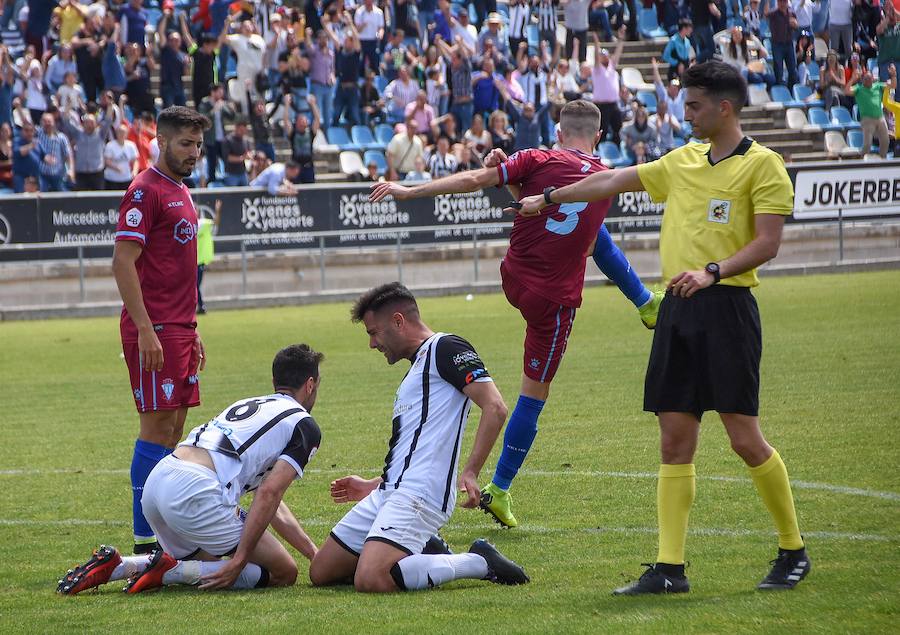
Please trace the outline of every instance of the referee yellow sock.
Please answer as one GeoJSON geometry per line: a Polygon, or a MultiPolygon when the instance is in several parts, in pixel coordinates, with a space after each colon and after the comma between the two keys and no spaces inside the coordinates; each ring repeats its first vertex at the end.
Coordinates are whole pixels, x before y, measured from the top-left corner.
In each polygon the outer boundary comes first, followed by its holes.
{"type": "Polygon", "coordinates": [[[695,497],[695,468],[693,464],[661,464],[658,476],[657,501],[659,533],[659,550],[656,562],[679,565],[685,562],[684,556],[688,518],[695,497]]]}
{"type": "Polygon", "coordinates": [[[779,537],[779,547],[783,549],[794,550],[802,548],[804,544],[799,531],[791,488],[786,468],[777,450],[765,462],[758,466],[749,468],[752,479],[765,505],[773,518],[779,537]]]}

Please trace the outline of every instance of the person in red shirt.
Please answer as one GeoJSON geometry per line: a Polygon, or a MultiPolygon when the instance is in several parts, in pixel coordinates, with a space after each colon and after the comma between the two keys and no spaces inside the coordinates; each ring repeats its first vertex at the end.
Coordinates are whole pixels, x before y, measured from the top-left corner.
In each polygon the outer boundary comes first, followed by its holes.
{"type": "Polygon", "coordinates": [[[205,364],[203,344],[196,330],[197,282],[197,214],[188,189],[181,181],[192,173],[203,142],[202,133],[210,124],[207,118],[188,108],[174,106],[160,112],[156,129],[160,152],[159,161],[137,176],[127,190],[120,204],[112,269],[123,303],[120,325],[122,345],[140,421],[140,429],[131,466],[135,553],[145,553],[158,548],[153,532],[142,513],[140,500],[146,478],[158,461],[171,452],[181,437],[188,408],[200,404],[198,372],[205,364]]]}
{"type": "MultiPolygon", "coordinates": [[[[527,455],[537,433],[537,421],[549,393],[549,386],[564,355],[576,312],[582,301],[586,255],[593,253],[595,241],[616,251],[623,262],[627,262],[601,227],[610,205],[608,200],[554,206],[544,215],[522,222],[522,216],[516,215],[510,237],[509,249],[501,265],[501,276],[504,293],[512,306],[518,308],[526,322],[524,370],[520,397],[507,425],[502,452],[492,481],[482,492],[481,507],[503,526],[513,527],[518,524],[512,513],[508,489],[527,455]]],[[[586,175],[608,169],[591,153],[599,140],[600,113],[596,106],[584,100],[574,100],[561,110],[559,139],[561,150],[526,149],[507,157],[494,155],[487,167],[408,187],[389,182],[373,184],[370,200],[376,202],[390,195],[399,200],[475,191],[488,186],[507,186],[517,198],[525,193],[538,194],[582,179],[586,175]]],[[[658,309],[658,299],[647,290],[646,295],[658,309]]],[[[628,267],[629,274],[642,286],[638,278],[628,267]]]]}

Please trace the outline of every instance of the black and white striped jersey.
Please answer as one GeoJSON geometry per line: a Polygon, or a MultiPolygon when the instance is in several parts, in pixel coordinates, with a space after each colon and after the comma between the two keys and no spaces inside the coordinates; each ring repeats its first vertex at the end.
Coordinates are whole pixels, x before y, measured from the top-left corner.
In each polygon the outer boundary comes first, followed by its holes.
{"type": "Polygon", "coordinates": [[[286,461],[296,470],[298,479],[320,445],[321,433],[315,421],[299,403],[290,396],[276,393],[235,402],[210,421],[193,429],[180,445],[200,447],[209,451],[227,499],[235,504],[244,493],[255,490],[279,459],[286,461]]]}
{"type": "MultiPolygon", "coordinates": [[[[531,13],[531,8],[526,0],[516,4],[509,4],[509,37],[517,39],[523,39],[527,38],[527,27],[530,21],[531,13]]],[[[515,50],[511,53],[515,54],[515,50]]]]}
{"type": "Polygon", "coordinates": [[[540,0],[535,8],[538,18],[539,31],[544,32],[551,32],[555,34],[557,26],[557,2],[554,0],[540,0]]]}
{"type": "Polygon", "coordinates": [[[413,364],[397,390],[393,412],[392,432],[382,477],[381,489],[401,489],[424,499],[444,512],[451,512],[456,503],[456,475],[461,444],[471,403],[462,390],[472,382],[493,382],[479,356],[470,343],[455,335],[436,333],[423,342],[410,360],[413,364]]]}

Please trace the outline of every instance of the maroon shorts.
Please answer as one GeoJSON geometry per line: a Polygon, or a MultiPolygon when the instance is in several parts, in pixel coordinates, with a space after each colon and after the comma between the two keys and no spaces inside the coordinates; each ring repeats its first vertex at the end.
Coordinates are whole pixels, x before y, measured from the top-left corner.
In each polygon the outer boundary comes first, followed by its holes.
{"type": "Polygon", "coordinates": [[[501,264],[502,287],[510,304],[518,309],[526,322],[523,369],[526,376],[535,381],[542,383],[551,382],[565,353],[567,342],[575,317],[576,309],[552,302],[525,287],[513,276],[509,274],[501,264]]]}
{"type": "Polygon", "coordinates": [[[123,342],[123,350],[130,377],[132,392],[138,412],[149,412],[161,410],[171,410],[200,405],[199,377],[196,365],[196,339],[172,338],[159,340],[163,348],[164,364],[162,371],[147,371],[142,368],[137,342],[123,342]]]}

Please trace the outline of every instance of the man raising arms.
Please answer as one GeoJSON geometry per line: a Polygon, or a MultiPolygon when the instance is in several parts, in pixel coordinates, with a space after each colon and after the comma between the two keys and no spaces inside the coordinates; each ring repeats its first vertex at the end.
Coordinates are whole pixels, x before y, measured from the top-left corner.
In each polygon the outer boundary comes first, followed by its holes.
{"type": "Polygon", "coordinates": [[[519,214],[542,219],[544,206],[605,199],[620,192],[647,190],[654,201],[667,203],[660,237],[661,263],[668,290],[659,312],[645,383],[644,409],[658,414],[661,437],[661,460],[657,490],[659,550],[656,562],[634,583],[614,591],[619,595],[683,592],[690,590],[683,568],[688,518],[695,492],[695,469],[692,461],[698,442],[702,413],[717,410],[736,453],[743,459],[778,532],[778,556],[758,589],[791,589],[806,576],[811,567],[799,529],[788,474],[782,459],[761,434],[758,414],[761,329],[757,305],[749,289],[759,284],[756,268],[778,255],[784,221],[793,209],[793,189],[781,157],[742,134],[739,115],[747,96],[747,84],[738,71],[723,62],[712,61],[690,67],[684,74],[686,120],[692,123],[694,134],[710,143],[686,145],[651,163],[592,175],[577,183],[524,199],[519,214]]]}
{"type": "Polygon", "coordinates": [[[140,421],[140,428],[131,467],[135,553],[148,553],[159,546],[141,510],[141,497],[144,484],[151,470],[180,440],[188,408],[200,405],[198,374],[205,364],[203,344],[196,330],[197,284],[197,214],[190,194],[182,179],[190,176],[200,155],[203,132],[210,124],[207,118],[187,108],[175,106],[161,111],[157,123],[157,135],[160,152],[158,162],[137,176],[127,190],[120,205],[112,269],[124,305],[120,323],[122,345],[140,421]]]}
{"type": "MultiPolygon", "coordinates": [[[[581,305],[585,271],[585,254],[602,252],[604,261],[616,263],[615,272],[601,266],[602,270],[622,288],[627,286],[638,293],[625,292],[630,298],[641,295],[640,305],[646,305],[650,312],[646,317],[652,329],[659,299],[643,286],[609,236],[601,227],[609,206],[608,199],[594,203],[573,203],[557,207],[545,218],[516,217],[510,237],[509,249],[501,265],[503,288],[509,302],[520,311],[526,322],[524,369],[520,397],[507,425],[503,447],[492,482],[484,490],[480,506],[504,527],[515,527],[518,523],[511,510],[511,500],[508,489],[525,459],[537,433],[537,421],[549,394],[549,386],[562,360],[577,308],[581,305]]],[[[599,138],[600,114],[596,106],[583,100],[567,103],[561,112],[559,137],[563,150],[523,150],[506,159],[505,155],[492,155],[493,167],[464,172],[431,182],[408,187],[389,182],[372,185],[371,200],[378,201],[390,195],[399,200],[475,191],[490,186],[509,186],[514,195],[539,193],[553,185],[574,183],[588,174],[606,170],[600,159],[591,154],[599,138]]]]}

